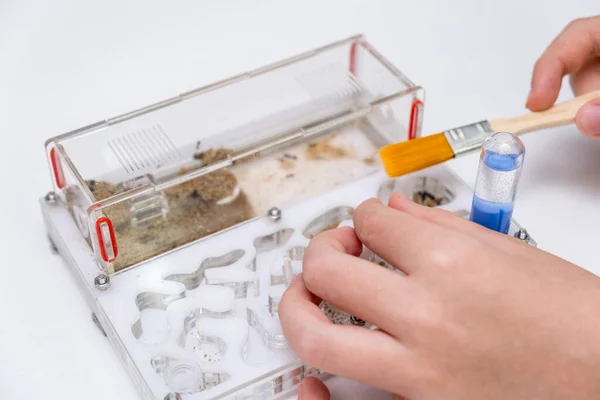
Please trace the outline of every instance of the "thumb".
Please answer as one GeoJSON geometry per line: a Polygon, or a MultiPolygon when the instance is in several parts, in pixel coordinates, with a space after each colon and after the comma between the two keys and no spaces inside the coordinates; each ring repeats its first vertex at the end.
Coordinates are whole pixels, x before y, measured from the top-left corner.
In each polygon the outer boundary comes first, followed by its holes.
{"type": "Polygon", "coordinates": [[[579,130],[586,136],[600,138],[600,99],[596,99],[591,101],[580,108],[576,115],[576,124],[579,130]]]}
{"type": "Polygon", "coordinates": [[[298,400],[330,400],[330,393],[327,387],[323,382],[318,379],[314,377],[306,377],[300,384],[298,391],[298,400]]]}

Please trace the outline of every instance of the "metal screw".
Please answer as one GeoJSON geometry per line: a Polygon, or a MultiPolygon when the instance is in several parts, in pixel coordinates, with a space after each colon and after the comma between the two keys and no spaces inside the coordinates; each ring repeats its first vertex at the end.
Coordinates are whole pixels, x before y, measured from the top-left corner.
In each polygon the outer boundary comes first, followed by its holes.
{"type": "Polygon", "coordinates": [[[354,316],[351,316],[350,319],[351,324],[354,325],[359,326],[363,326],[365,325],[365,321],[354,316]]]}
{"type": "Polygon", "coordinates": [[[109,288],[110,284],[110,277],[104,274],[99,274],[94,280],[94,284],[97,289],[101,290],[105,290],[109,288]]]}
{"type": "Polygon", "coordinates": [[[182,397],[177,393],[168,393],[164,398],[164,400],[182,400],[182,397]]]}
{"type": "Polygon", "coordinates": [[[53,192],[48,192],[44,198],[47,203],[51,204],[55,204],[57,199],[56,198],[56,194],[53,192]]]}
{"type": "Polygon", "coordinates": [[[276,207],[273,207],[269,209],[268,213],[268,217],[272,219],[274,221],[278,221],[280,218],[281,220],[282,213],[281,209],[280,209],[276,207]]]}
{"type": "Polygon", "coordinates": [[[526,241],[529,239],[529,235],[526,229],[521,229],[515,233],[514,237],[518,238],[519,240],[526,241]]]}

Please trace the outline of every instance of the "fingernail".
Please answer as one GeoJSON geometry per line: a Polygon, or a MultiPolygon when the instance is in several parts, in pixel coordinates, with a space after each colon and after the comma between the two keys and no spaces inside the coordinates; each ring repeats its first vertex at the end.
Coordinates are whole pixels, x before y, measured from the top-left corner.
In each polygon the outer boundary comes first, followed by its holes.
{"type": "Polygon", "coordinates": [[[290,282],[291,283],[295,282],[301,279],[302,277],[302,273],[300,273],[298,274],[293,276],[293,277],[290,282]]]}
{"type": "Polygon", "coordinates": [[[577,127],[584,135],[596,137],[600,136],[600,99],[597,99],[583,106],[579,111],[576,118],[577,122],[577,127]]]}

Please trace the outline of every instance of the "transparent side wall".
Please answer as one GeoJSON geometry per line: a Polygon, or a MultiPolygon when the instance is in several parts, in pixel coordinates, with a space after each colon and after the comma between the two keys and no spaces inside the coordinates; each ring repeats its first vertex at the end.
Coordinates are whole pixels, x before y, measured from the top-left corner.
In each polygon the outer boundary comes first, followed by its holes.
{"type": "MultiPolygon", "coordinates": [[[[168,251],[257,217],[267,215],[272,207],[282,208],[380,170],[378,150],[388,132],[408,134],[409,115],[400,121],[395,115],[408,114],[413,101],[409,95],[373,109],[368,116],[330,129],[311,138],[276,147],[205,174],[177,185],[156,191],[145,180],[139,180],[140,189],[146,188],[144,193],[94,212],[96,218],[108,217],[112,223],[118,252],[109,272],[118,271],[168,251]]],[[[184,174],[191,169],[206,167],[228,156],[227,149],[215,149],[194,155],[187,167],[180,170],[178,174],[184,174]]],[[[101,196],[100,191],[119,192],[121,186],[103,182],[95,182],[90,188],[96,196],[101,196]]],[[[105,233],[104,243],[110,243],[110,233],[105,233]]]]}
{"type": "Polygon", "coordinates": [[[55,189],[55,193],[59,201],[67,207],[79,229],[80,233],[86,240],[90,246],[93,246],[92,237],[90,230],[90,221],[88,217],[89,210],[93,203],[91,193],[85,187],[80,184],[80,180],[74,175],[73,170],[70,166],[70,159],[64,154],[64,150],[60,145],[47,148],[47,156],[52,174],[52,178],[55,189]]]}
{"type": "MultiPolygon", "coordinates": [[[[140,176],[160,173],[187,161],[195,153],[223,147],[236,151],[257,145],[261,142],[300,128],[308,128],[337,117],[346,115],[413,88],[413,84],[391,66],[361,39],[332,45],[220,82],[178,96],[142,110],[111,119],[77,135],[60,138],[60,142],[83,180],[108,180],[112,182],[124,182],[140,176]]],[[[394,135],[397,140],[404,140],[403,131],[394,135]]]]}
{"type": "Polygon", "coordinates": [[[111,274],[153,257],[267,213],[272,206],[281,208],[379,170],[378,150],[382,145],[419,136],[423,106],[423,92],[386,61],[362,39],[343,42],[188,93],[153,109],[116,118],[50,142],[49,148],[59,145],[70,162],[63,168],[69,181],[64,188],[55,186],[75,218],[79,218],[74,205],[79,202],[89,214],[88,234],[99,261],[111,274]],[[64,193],[79,193],[75,197],[64,193]]]}

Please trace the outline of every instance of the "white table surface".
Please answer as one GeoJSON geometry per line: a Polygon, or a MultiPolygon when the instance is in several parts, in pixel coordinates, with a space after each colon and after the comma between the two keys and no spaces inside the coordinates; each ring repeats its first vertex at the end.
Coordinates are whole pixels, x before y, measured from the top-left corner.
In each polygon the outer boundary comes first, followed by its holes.
{"type": "MultiPolygon", "coordinates": [[[[0,1],[0,130],[4,144],[1,153],[2,211],[0,301],[0,399],[136,399],[137,394],[108,343],[90,320],[90,313],[60,259],[50,254],[37,202],[51,187],[43,146],[46,138],[171,96],[356,33],[365,33],[370,42],[414,81],[427,89],[424,131],[435,132],[485,118],[510,116],[523,112],[534,60],[556,34],[573,18],[600,13],[599,1],[466,1],[264,1],[111,1],[86,2],[73,0],[39,1],[0,1]]],[[[514,217],[539,241],[539,246],[596,273],[600,272],[598,249],[600,215],[600,141],[585,139],[572,126],[524,136],[528,153],[514,217]]],[[[331,382],[335,399],[386,398],[368,395],[366,389],[354,390],[356,386],[338,378],[331,382]]],[[[477,162],[477,154],[450,163],[468,183],[473,183],[477,162]]],[[[560,94],[563,100],[571,95],[569,87],[560,94]]]]}

